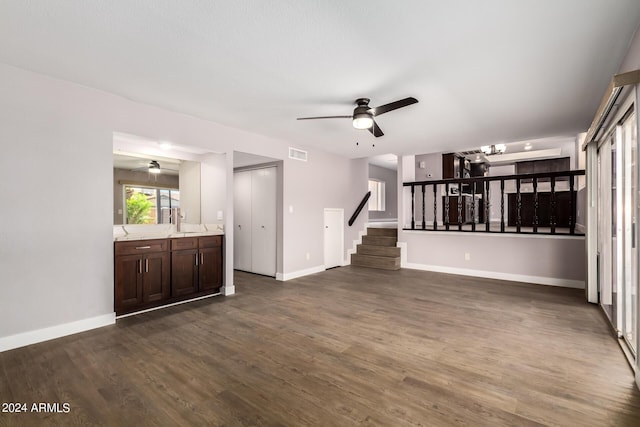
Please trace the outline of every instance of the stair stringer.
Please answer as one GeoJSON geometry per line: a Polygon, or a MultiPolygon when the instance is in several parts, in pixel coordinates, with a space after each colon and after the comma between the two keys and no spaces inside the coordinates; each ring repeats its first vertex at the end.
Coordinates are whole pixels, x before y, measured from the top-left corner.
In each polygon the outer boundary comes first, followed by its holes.
{"type": "Polygon", "coordinates": [[[367,234],[367,228],[371,225],[368,222],[364,224],[364,229],[359,231],[358,234],[358,239],[354,240],[353,241],[352,248],[347,250],[347,259],[343,261],[343,266],[350,265],[351,263],[351,255],[357,253],[357,246],[358,244],[362,244],[362,237],[367,234]]]}

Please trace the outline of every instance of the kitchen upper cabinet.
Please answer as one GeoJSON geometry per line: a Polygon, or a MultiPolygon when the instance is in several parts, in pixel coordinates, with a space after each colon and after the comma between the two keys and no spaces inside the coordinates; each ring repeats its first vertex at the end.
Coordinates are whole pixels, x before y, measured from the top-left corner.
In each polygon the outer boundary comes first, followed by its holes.
{"type": "Polygon", "coordinates": [[[259,169],[234,172],[234,269],[246,271],[269,276],[276,276],[276,167],[268,167],[259,169]]]}

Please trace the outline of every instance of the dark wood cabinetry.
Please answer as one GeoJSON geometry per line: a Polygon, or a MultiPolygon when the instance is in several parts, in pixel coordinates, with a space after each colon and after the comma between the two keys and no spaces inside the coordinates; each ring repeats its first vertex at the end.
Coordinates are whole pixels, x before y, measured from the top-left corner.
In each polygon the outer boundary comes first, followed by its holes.
{"type": "MultiPolygon", "coordinates": [[[[553,212],[551,200],[552,196],[550,192],[541,192],[537,193],[538,200],[537,215],[537,226],[548,227],[552,225],[552,213],[553,215],[553,225],[560,227],[570,227],[571,211],[571,193],[568,191],[555,192],[555,212],[553,212]]],[[[530,227],[536,225],[534,219],[535,197],[534,193],[521,193],[520,226],[530,227]]],[[[508,194],[508,226],[517,226],[517,194],[508,194]]]]}
{"type": "MultiPolygon", "coordinates": [[[[454,183],[450,188],[454,190],[459,190],[461,194],[460,198],[457,194],[451,195],[443,196],[443,220],[445,224],[458,225],[460,217],[463,224],[475,222],[480,223],[484,221],[483,203],[484,197],[484,188],[481,183],[465,184],[461,184],[458,188],[458,184],[454,183]],[[445,206],[448,202],[449,212],[447,217],[445,206]],[[461,204],[461,212],[458,211],[459,204],[461,204]]],[[[457,153],[448,153],[442,155],[442,165],[443,179],[449,179],[468,178],[481,176],[485,176],[488,170],[486,163],[472,163],[462,155],[457,153]]]]}
{"type": "Polygon", "coordinates": [[[222,259],[222,240],[221,236],[213,236],[209,237],[199,238],[199,251],[200,255],[199,270],[199,290],[203,291],[218,290],[222,285],[223,270],[222,259]]]}
{"type": "Polygon", "coordinates": [[[443,196],[443,222],[446,224],[456,225],[460,224],[459,219],[459,213],[462,220],[461,224],[465,224],[475,222],[476,224],[484,222],[483,202],[481,198],[466,195],[461,197],[455,196],[443,196]],[[449,207],[448,205],[449,215],[446,215],[446,199],[448,199],[449,207]],[[459,201],[461,201],[462,210],[458,211],[459,201]],[[476,204],[472,207],[472,203],[476,204]],[[475,216],[475,221],[472,220],[475,216]]]}
{"type": "Polygon", "coordinates": [[[214,293],[218,291],[223,281],[223,259],[222,248],[223,236],[204,236],[183,238],[114,242],[115,264],[114,302],[116,314],[124,314],[190,298],[214,293]]]}
{"type": "Polygon", "coordinates": [[[471,168],[470,162],[460,155],[456,153],[448,153],[442,155],[442,175],[443,179],[470,178],[471,168]]]}
{"type": "Polygon", "coordinates": [[[176,297],[210,291],[216,291],[222,284],[222,236],[209,236],[203,237],[171,239],[172,279],[171,285],[172,295],[176,297]]]}
{"type": "Polygon", "coordinates": [[[170,269],[169,254],[167,250],[167,244],[165,240],[140,240],[142,241],[121,242],[115,245],[115,289],[114,302],[116,313],[123,313],[153,305],[157,302],[169,298],[170,292],[170,269]]]}

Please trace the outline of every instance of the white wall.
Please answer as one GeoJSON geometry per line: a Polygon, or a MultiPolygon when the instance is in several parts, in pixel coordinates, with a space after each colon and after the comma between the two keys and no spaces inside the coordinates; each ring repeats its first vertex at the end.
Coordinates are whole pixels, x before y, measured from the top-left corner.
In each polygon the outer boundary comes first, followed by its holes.
{"type": "MultiPolygon", "coordinates": [[[[558,237],[452,232],[404,231],[400,230],[398,238],[399,244],[403,249],[403,267],[526,282],[574,287],[584,287],[585,262],[584,257],[584,237],[558,237]],[[465,260],[465,254],[469,254],[469,260],[465,260]]],[[[398,196],[398,216],[405,219],[405,227],[411,219],[410,206],[404,200],[410,200],[409,193],[406,188],[398,196]]],[[[414,163],[410,161],[399,162],[398,176],[412,176],[415,170],[414,163]],[[405,168],[410,168],[409,173],[405,173],[405,168]]],[[[491,176],[514,174],[514,165],[490,168],[491,176]]],[[[491,219],[500,218],[499,204],[491,209],[491,219]]],[[[492,192],[499,191],[499,184],[497,191],[492,187],[492,192]]]]}
{"type": "MultiPolygon", "coordinates": [[[[282,253],[284,275],[321,264],[323,211],[324,207],[343,207],[347,218],[367,190],[367,160],[353,161],[306,148],[310,159],[307,163],[287,159],[289,143],[223,126],[212,122],[138,103],[107,93],[0,64],[0,142],[2,149],[0,163],[3,203],[0,218],[0,350],[113,322],[113,244],[112,240],[113,202],[113,133],[118,132],[205,148],[214,153],[226,153],[225,191],[225,294],[233,290],[232,256],[233,238],[232,164],[234,150],[283,160],[283,204],[295,206],[294,214],[284,216],[282,253]]],[[[362,228],[366,218],[362,217],[354,227],[345,227],[345,243],[357,237],[357,227],[362,228]]]]}
{"type": "Polygon", "coordinates": [[[180,192],[180,210],[181,222],[193,224],[201,224],[201,163],[194,161],[182,161],[179,170],[180,192]]]}
{"type": "Polygon", "coordinates": [[[445,232],[423,232],[413,231],[401,233],[399,240],[406,244],[407,252],[406,266],[412,268],[517,281],[583,288],[585,267],[584,250],[584,237],[557,237],[522,235],[445,232]],[[469,254],[469,260],[465,259],[465,254],[469,254]]]}
{"type": "MultiPolygon", "coordinates": [[[[284,182],[283,212],[285,252],[289,255],[284,258],[284,279],[294,277],[302,272],[322,270],[324,263],[324,230],[323,225],[325,208],[344,208],[345,223],[349,219],[368,190],[368,162],[366,158],[350,160],[327,153],[309,151],[307,162],[290,159],[286,159],[283,178],[284,182]]],[[[344,258],[346,259],[348,249],[352,247],[351,242],[358,238],[358,231],[363,230],[367,219],[367,212],[365,208],[352,226],[345,225],[344,235],[345,243],[344,258]]]]}
{"type": "Polygon", "coordinates": [[[415,155],[415,181],[436,180],[442,180],[442,153],[433,153],[429,154],[415,155]],[[423,162],[424,168],[420,167],[423,162]]]}
{"type": "Polygon", "coordinates": [[[397,220],[397,171],[375,165],[369,164],[369,178],[384,182],[385,184],[385,211],[368,211],[369,221],[381,220],[397,220]]]}
{"type": "Polygon", "coordinates": [[[226,156],[223,154],[208,154],[202,156],[200,166],[201,216],[201,223],[208,224],[224,224],[226,201],[226,156]],[[218,212],[222,213],[222,219],[218,219],[218,212]]]}

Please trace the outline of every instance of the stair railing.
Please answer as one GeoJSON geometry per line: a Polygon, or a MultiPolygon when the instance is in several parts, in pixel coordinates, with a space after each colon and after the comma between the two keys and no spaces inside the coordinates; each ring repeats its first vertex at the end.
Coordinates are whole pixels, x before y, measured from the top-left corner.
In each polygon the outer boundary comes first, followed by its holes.
{"type": "Polygon", "coordinates": [[[349,220],[348,223],[349,227],[350,225],[351,227],[356,220],[358,216],[368,201],[371,195],[371,191],[368,191],[349,220]]]}

